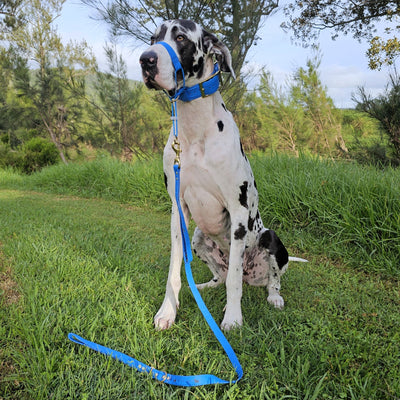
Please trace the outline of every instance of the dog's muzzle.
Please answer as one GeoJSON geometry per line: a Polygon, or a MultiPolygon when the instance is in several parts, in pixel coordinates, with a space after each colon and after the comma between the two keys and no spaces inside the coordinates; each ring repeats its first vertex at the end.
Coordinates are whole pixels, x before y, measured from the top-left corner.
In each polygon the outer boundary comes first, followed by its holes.
{"type": "Polygon", "coordinates": [[[139,61],[141,66],[143,78],[145,83],[147,87],[151,88],[160,89],[159,85],[155,82],[155,78],[158,72],[157,61],[158,63],[158,56],[156,52],[151,50],[143,53],[141,56],[139,61]]]}

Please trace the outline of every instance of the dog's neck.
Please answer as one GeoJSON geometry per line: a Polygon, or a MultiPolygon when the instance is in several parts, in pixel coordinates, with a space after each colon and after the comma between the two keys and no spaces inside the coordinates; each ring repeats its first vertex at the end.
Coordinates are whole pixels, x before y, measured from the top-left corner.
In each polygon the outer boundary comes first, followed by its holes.
{"type": "Polygon", "coordinates": [[[218,91],[211,95],[203,98],[199,98],[189,102],[183,102],[178,100],[177,106],[178,120],[178,132],[179,138],[188,142],[188,143],[200,141],[206,137],[209,133],[209,125],[205,122],[216,119],[217,110],[223,102],[222,97],[218,91]]]}
{"type": "MultiPolygon", "coordinates": [[[[189,143],[198,141],[203,139],[208,133],[209,128],[206,121],[215,120],[217,112],[222,106],[223,101],[219,89],[214,93],[205,97],[200,97],[192,101],[186,102],[178,100],[177,103],[178,125],[178,134],[180,138],[189,143]]],[[[214,67],[212,59],[208,59],[203,76],[200,80],[187,80],[187,86],[195,85],[202,81],[206,80],[213,72],[214,67]]]]}

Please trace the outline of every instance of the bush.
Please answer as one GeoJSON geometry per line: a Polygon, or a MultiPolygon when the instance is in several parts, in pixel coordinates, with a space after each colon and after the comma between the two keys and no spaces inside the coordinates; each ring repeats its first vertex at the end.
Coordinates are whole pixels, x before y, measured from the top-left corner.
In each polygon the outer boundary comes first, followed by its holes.
{"type": "Polygon", "coordinates": [[[21,170],[26,173],[31,173],[39,170],[46,166],[52,165],[56,164],[59,158],[59,154],[57,149],[54,144],[43,138],[39,137],[34,137],[24,144],[22,148],[23,156],[21,170]]]}
{"type": "Polygon", "coordinates": [[[23,160],[23,155],[21,151],[19,150],[12,150],[8,143],[0,142],[0,168],[12,167],[12,168],[20,170],[23,160]]]}
{"type": "Polygon", "coordinates": [[[11,167],[17,170],[29,174],[41,170],[43,167],[56,164],[59,158],[59,154],[54,144],[41,137],[34,137],[27,141],[25,144],[14,149],[9,144],[4,142],[5,141],[0,142],[0,168],[4,168],[11,167]]]}

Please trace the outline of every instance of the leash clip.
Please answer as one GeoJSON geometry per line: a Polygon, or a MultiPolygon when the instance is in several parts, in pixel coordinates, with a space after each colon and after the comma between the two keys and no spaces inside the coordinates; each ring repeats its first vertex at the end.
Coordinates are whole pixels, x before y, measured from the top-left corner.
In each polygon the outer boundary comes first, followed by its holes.
{"type": "Polygon", "coordinates": [[[175,138],[171,146],[172,148],[175,152],[176,156],[174,161],[174,165],[178,165],[180,169],[181,166],[180,155],[180,154],[182,151],[180,147],[180,143],[177,138],[175,138]]]}

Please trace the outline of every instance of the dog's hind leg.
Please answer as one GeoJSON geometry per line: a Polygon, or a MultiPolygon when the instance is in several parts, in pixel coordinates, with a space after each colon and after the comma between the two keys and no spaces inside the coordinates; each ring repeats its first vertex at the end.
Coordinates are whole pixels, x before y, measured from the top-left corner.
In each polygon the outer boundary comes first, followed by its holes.
{"type": "Polygon", "coordinates": [[[196,255],[204,262],[205,262],[213,274],[213,278],[209,282],[196,285],[199,290],[206,288],[215,287],[225,282],[228,269],[228,261],[229,255],[225,254],[212,239],[203,234],[203,232],[196,226],[192,241],[192,246],[196,255]]]}

